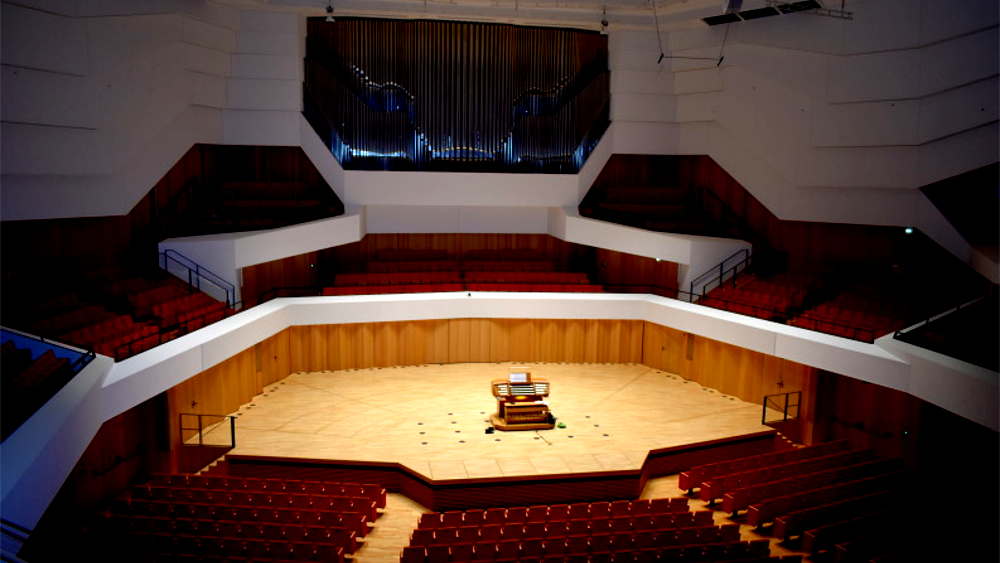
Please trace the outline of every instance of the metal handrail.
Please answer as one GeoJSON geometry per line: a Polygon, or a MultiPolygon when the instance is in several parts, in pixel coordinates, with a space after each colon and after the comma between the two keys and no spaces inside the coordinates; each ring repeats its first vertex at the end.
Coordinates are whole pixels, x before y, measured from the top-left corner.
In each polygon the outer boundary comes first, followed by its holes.
{"type": "Polygon", "coordinates": [[[988,299],[990,295],[986,294],[966,302],[962,303],[943,312],[931,316],[917,322],[895,331],[894,338],[898,338],[903,335],[911,331],[924,326],[932,322],[956,312],[969,307],[983,300],[988,299]]]}
{"type": "MultiPolygon", "coordinates": [[[[795,407],[795,415],[790,418],[798,418],[800,414],[799,410],[801,407],[801,391],[793,391],[789,392],[767,395],[763,399],[762,424],[767,424],[767,409],[773,397],[784,397],[784,406],[780,409],[783,413],[782,422],[789,420],[789,409],[795,407]],[[790,402],[790,398],[794,395],[798,398],[794,404],[790,402]]],[[[777,401],[773,404],[777,405],[777,401]]]]}
{"type": "MultiPolygon", "coordinates": [[[[726,274],[732,272],[734,278],[742,265],[745,270],[751,263],[752,255],[748,249],[744,248],[736,252],[694,279],[690,284],[688,293],[694,296],[698,294],[695,290],[697,284],[708,278],[708,280],[701,287],[701,296],[705,296],[705,289],[714,281],[719,280],[719,285],[721,286],[726,274]],[[738,262],[731,268],[726,268],[726,265],[731,259],[744,254],[744,258],[738,262]],[[713,276],[718,272],[717,276],[710,278],[707,276],[713,276]]],[[[692,303],[695,298],[692,297],[692,303]]]]}
{"type": "Polygon", "coordinates": [[[92,360],[96,357],[96,353],[91,349],[82,348],[63,342],[47,338],[43,336],[28,333],[15,329],[0,326],[0,330],[14,334],[26,339],[33,340],[47,345],[64,349],[81,355],[68,365],[71,373],[77,373],[81,370],[92,360]]]}
{"type": "Polygon", "coordinates": [[[188,430],[192,431],[197,430],[198,442],[197,446],[205,446],[203,439],[205,427],[203,418],[208,417],[222,419],[228,419],[230,424],[230,443],[231,447],[235,448],[235,423],[236,417],[231,415],[218,415],[190,413],[180,413],[179,418],[181,442],[181,446],[193,446],[196,444],[187,444],[183,439],[184,431],[188,430]],[[184,426],[184,421],[185,417],[197,417],[197,427],[193,428],[184,426]]]}
{"type": "Polygon", "coordinates": [[[220,276],[207,269],[203,268],[196,262],[172,249],[167,249],[159,255],[163,258],[162,268],[167,269],[167,260],[171,260],[188,270],[188,286],[201,290],[200,285],[202,278],[225,292],[226,296],[226,307],[231,306],[235,304],[235,286],[220,276]],[[197,285],[194,283],[197,279],[197,285]]]}

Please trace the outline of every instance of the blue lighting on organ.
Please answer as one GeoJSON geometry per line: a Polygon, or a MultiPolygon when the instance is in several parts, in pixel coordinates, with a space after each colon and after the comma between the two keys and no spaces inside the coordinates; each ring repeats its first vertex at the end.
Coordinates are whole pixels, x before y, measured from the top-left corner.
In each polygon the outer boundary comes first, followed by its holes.
{"type": "Polygon", "coordinates": [[[462,22],[338,18],[333,25],[320,18],[309,20],[304,95],[304,115],[346,169],[470,171],[540,173],[577,173],[609,125],[609,73],[607,69],[607,37],[587,31],[462,22]]]}

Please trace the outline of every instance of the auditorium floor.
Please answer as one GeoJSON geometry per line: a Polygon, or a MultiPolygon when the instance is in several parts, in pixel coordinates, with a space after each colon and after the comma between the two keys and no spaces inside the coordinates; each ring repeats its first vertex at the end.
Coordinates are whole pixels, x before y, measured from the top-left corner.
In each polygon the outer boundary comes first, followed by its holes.
{"type": "MultiPolygon", "coordinates": [[[[506,378],[510,363],[467,363],[293,374],[268,388],[237,411],[235,454],[327,459],[398,462],[431,479],[460,479],[633,469],[640,468],[649,450],[762,431],[760,407],[679,377],[638,364],[579,364],[545,363],[526,364],[534,376],[550,380],[550,410],[567,427],[537,431],[485,432],[497,404],[491,393],[491,380],[506,378]]],[[[225,441],[222,428],[215,439],[225,441]]]]}

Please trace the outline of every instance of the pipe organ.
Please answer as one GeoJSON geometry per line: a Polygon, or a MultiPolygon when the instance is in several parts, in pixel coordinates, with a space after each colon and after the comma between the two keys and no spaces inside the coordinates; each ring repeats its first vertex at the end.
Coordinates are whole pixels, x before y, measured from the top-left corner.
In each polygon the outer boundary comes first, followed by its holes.
{"type": "Polygon", "coordinates": [[[547,380],[532,377],[530,372],[522,368],[513,368],[507,379],[492,380],[492,392],[497,401],[497,412],[489,417],[494,428],[504,431],[515,430],[533,430],[554,428],[554,421],[545,398],[549,395],[549,384],[547,380]]]}
{"type": "Polygon", "coordinates": [[[304,114],[346,169],[435,170],[576,173],[609,125],[609,73],[607,69],[607,37],[588,31],[467,22],[339,18],[332,24],[321,18],[309,18],[305,67],[304,114]]]}

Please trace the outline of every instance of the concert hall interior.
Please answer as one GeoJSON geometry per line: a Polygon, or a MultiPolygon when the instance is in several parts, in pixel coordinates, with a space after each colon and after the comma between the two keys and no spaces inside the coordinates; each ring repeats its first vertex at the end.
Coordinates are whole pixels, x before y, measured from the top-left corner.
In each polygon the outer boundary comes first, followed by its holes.
{"type": "Polygon", "coordinates": [[[0,0],[0,275],[0,553],[4,561],[35,563],[85,555],[111,561],[212,562],[286,561],[440,563],[486,561],[605,563],[660,561],[825,562],[1000,559],[1000,306],[1000,4],[991,0],[125,0],[0,0]]]}

